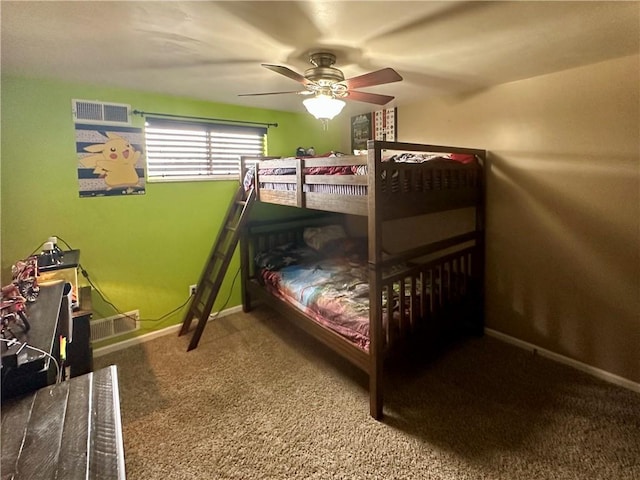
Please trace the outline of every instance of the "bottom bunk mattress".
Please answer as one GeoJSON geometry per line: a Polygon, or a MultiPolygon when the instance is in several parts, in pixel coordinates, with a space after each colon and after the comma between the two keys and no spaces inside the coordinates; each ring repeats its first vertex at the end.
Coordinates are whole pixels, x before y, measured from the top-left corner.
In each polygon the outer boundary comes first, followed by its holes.
{"type": "MultiPolygon", "coordinates": [[[[259,280],[270,293],[294,306],[319,324],[339,334],[354,345],[365,351],[369,350],[369,328],[370,330],[368,268],[366,260],[366,239],[335,238],[320,245],[315,238],[306,237],[315,248],[305,245],[287,244],[257,255],[255,259],[259,272],[259,280]]],[[[383,327],[386,332],[389,328],[387,310],[389,303],[394,314],[390,317],[395,321],[398,316],[400,300],[399,284],[395,283],[391,295],[384,289],[382,297],[383,327]],[[388,302],[388,296],[392,296],[392,301],[388,302]]],[[[384,270],[384,275],[391,275],[407,269],[408,264],[401,264],[384,270]]]]}
{"type": "Polygon", "coordinates": [[[287,266],[278,270],[261,269],[261,279],[269,292],[293,305],[318,323],[338,333],[363,350],[368,351],[369,345],[369,288],[365,265],[353,265],[343,258],[321,258],[287,266]]]}

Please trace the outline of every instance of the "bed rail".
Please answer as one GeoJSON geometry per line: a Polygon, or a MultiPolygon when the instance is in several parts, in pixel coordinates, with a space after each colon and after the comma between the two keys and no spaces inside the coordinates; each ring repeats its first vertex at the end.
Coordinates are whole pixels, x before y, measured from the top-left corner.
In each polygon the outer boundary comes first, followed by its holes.
{"type": "MultiPolygon", "coordinates": [[[[375,189],[379,207],[376,215],[382,220],[414,216],[440,211],[475,206],[481,201],[481,180],[485,151],[476,149],[391,142],[369,141],[367,156],[351,156],[316,158],[258,159],[258,168],[255,173],[256,196],[259,201],[296,207],[365,216],[369,215],[369,193],[375,189]],[[417,155],[426,153],[472,155],[476,160],[467,164],[448,161],[430,161],[422,163],[400,163],[385,160],[394,154],[417,155]],[[352,174],[315,174],[319,169],[334,170],[338,167],[351,167],[352,174]]],[[[242,158],[243,174],[249,157],[242,158]]]]}
{"type": "MultiPolygon", "coordinates": [[[[421,264],[417,264],[400,273],[383,277],[381,285],[383,313],[382,332],[383,348],[385,352],[398,348],[397,344],[439,329],[447,327],[440,322],[443,318],[442,313],[449,309],[457,308],[467,304],[467,299],[471,297],[477,287],[479,271],[478,266],[477,247],[471,246],[421,264]],[[389,311],[393,312],[389,318],[389,311]]],[[[469,317],[467,321],[475,321],[469,317]]]]}

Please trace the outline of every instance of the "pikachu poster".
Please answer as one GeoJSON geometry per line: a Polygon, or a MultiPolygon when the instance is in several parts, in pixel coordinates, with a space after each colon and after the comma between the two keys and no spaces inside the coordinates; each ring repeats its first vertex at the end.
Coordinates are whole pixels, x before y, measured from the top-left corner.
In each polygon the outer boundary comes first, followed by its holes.
{"type": "Polygon", "coordinates": [[[144,136],[142,128],[81,124],[76,124],[76,148],[78,164],[79,196],[84,197],[138,195],[145,193],[145,162],[143,150],[144,144],[144,136]]]}

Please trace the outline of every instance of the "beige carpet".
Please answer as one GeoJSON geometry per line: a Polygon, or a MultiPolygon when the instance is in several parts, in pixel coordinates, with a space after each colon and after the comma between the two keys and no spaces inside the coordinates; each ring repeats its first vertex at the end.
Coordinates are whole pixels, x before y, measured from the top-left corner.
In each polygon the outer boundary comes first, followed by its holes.
{"type": "Polygon", "coordinates": [[[397,364],[388,372],[384,422],[377,422],[368,415],[367,377],[266,309],[259,309],[249,315],[236,314],[209,323],[196,351],[185,352],[190,336],[168,336],[95,359],[95,369],[114,363],[119,367],[120,389],[127,476],[128,480],[179,479],[529,479],[631,480],[640,478],[640,395],[490,338],[471,339],[451,346],[432,359],[424,358],[413,369],[397,364]]]}

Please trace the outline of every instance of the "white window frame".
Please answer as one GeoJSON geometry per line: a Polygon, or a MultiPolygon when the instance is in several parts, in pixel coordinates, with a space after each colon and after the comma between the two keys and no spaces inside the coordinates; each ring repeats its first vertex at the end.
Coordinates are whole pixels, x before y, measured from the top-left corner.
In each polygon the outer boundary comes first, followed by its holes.
{"type": "Polygon", "coordinates": [[[145,130],[147,171],[147,182],[175,182],[213,180],[238,180],[240,173],[240,156],[261,156],[265,154],[267,127],[262,127],[179,120],[170,120],[154,117],[147,117],[145,130]]]}

